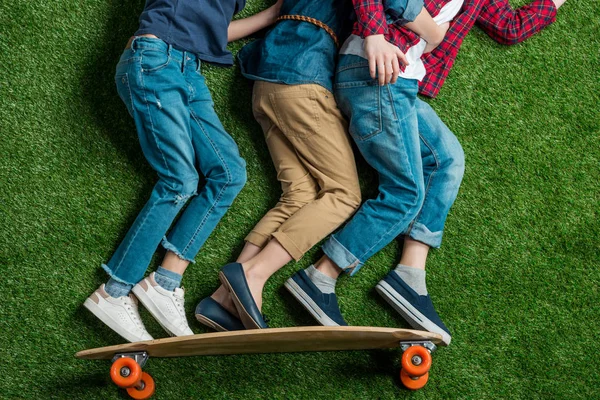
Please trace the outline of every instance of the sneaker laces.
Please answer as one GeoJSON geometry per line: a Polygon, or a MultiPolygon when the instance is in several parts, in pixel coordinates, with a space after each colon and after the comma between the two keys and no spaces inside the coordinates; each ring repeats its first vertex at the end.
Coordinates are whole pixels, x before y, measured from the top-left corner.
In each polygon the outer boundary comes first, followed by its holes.
{"type": "Polygon", "coordinates": [[[173,292],[173,297],[178,310],[182,316],[185,316],[184,301],[184,291],[183,287],[179,290],[181,290],[180,294],[176,292],[173,292]]]}
{"type": "Polygon", "coordinates": [[[125,298],[124,305],[127,311],[131,318],[137,326],[141,329],[145,330],[145,326],[144,326],[138,311],[137,304],[137,299],[130,295],[125,298]]]}

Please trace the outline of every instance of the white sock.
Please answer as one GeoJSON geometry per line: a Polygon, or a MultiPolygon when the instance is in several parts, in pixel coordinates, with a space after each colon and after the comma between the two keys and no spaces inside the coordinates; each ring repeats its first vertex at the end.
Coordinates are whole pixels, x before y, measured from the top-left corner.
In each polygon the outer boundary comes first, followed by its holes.
{"type": "Polygon", "coordinates": [[[394,271],[399,275],[402,280],[418,294],[422,296],[427,296],[426,279],[426,274],[425,270],[420,269],[398,264],[394,271]]]}
{"type": "Polygon", "coordinates": [[[324,274],[311,265],[304,270],[307,275],[319,290],[324,294],[335,293],[336,279],[324,274]]]}

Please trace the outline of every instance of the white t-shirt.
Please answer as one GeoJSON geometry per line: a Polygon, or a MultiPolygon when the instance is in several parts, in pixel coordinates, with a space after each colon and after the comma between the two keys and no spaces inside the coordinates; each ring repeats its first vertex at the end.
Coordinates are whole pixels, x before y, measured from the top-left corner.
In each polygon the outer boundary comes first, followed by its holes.
{"type": "MultiPolygon", "coordinates": [[[[416,79],[420,81],[425,77],[426,71],[423,63],[421,57],[427,44],[421,37],[419,42],[408,49],[405,55],[409,63],[405,70],[398,75],[405,79],[416,79]]],[[[432,19],[439,25],[452,21],[459,12],[465,0],[452,0],[440,10],[437,16],[432,19]]],[[[364,39],[356,35],[351,35],[345,42],[340,50],[340,54],[350,54],[366,58],[364,50],[364,39]]]]}

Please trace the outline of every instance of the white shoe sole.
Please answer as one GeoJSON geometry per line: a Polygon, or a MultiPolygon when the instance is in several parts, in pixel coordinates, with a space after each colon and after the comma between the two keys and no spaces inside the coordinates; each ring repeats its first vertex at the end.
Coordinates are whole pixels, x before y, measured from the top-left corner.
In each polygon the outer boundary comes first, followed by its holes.
{"type": "Polygon", "coordinates": [[[285,287],[298,301],[321,325],[326,326],[341,326],[334,321],[328,316],[322,310],[310,297],[291,277],[284,284],[285,287]]]}
{"type": "Polygon", "coordinates": [[[129,342],[137,342],[149,340],[153,340],[150,336],[150,339],[145,339],[134,334],[133,334],[125,329],[107,313],[97,304],[92,300],[88,298],[85,301],[83,305],[87,309],[107,326],[129,342]]]}
{"type": "Polygon", "coordinates": [[[413,328],[441,334],[443,345],[449,345],[452,337],[445,331],[436,325],[401,296],[385,281],[381,281],[376,286],[376,291],[382,296],[384,300],[394,308],[413,328]]]}
{"type": "Polygon", "coordinates": [[[137,285],[132,288],[133,293],[144,307],[145,307],[164,330],[171,336],[187,336],[192,334],[180,331],[177,327],[175,327],[156,305],[152,300],[149,295],[145,292],[141,286],[137,285]]]}

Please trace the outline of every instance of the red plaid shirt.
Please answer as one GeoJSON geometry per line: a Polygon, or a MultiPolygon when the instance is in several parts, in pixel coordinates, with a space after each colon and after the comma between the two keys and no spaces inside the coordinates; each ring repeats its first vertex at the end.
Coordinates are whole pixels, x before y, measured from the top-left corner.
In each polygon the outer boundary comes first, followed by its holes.
{"type": "MultiPolygon", "coordinates": [[[[450,27],[442,43],[430,53],[423,55],[422,59],[427,72],[426,76],[420,83],[419,93],[429,97],[435,97],[441,88],[453,64],[463,40],[472,27],[476,23],[491,37],[498,42],[504,44],[515,44],[521,42],[556,20],[556,8],[552,0],[535,0],[531,3],[515,10],[511,8],[507,0],[465,0],[462,9],[450,24],[450,27]]],[[[420,37],[403,26],[387,25],[381,0],[353,0],[354,6],[357,16],[357,21],[354,26],[353,33],[362,37],[378,34],[384,34],[387,40],[396,45],[405,53],[411,47],[418,43],[420,37]]],[[[442,7],[451,0],[424,0],[424,6],[432,16],[436,16],[442,7]]]]}

